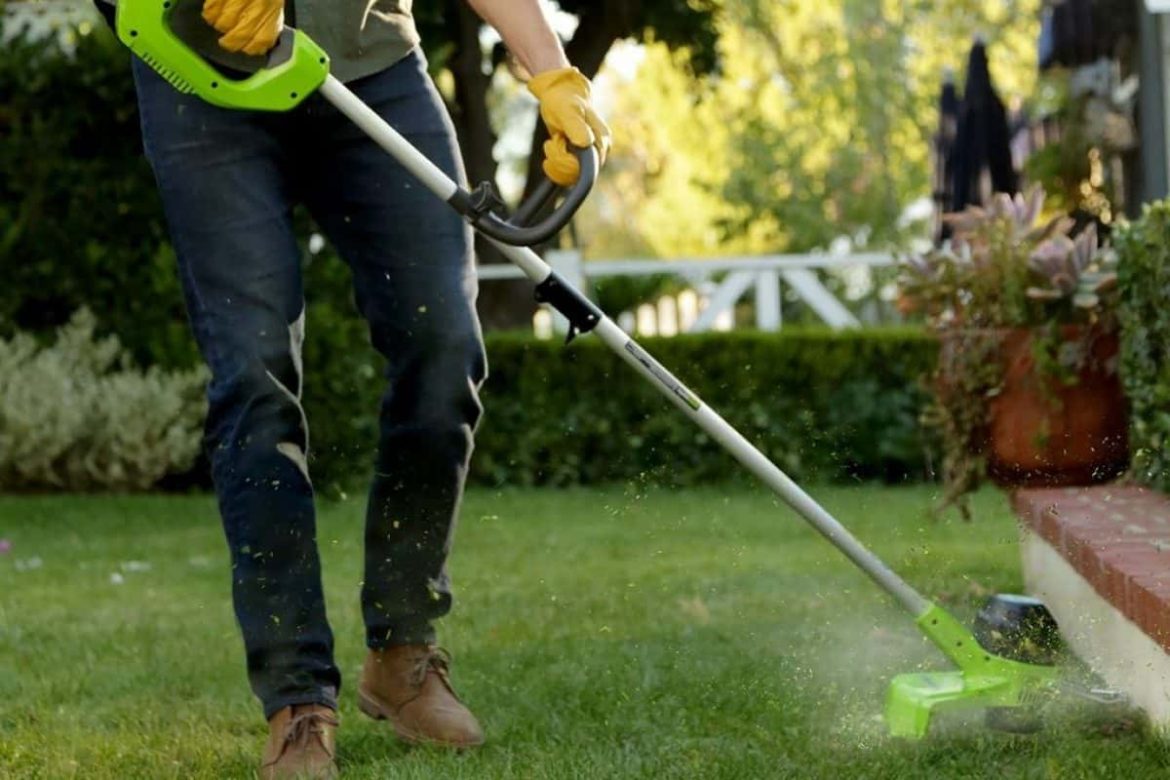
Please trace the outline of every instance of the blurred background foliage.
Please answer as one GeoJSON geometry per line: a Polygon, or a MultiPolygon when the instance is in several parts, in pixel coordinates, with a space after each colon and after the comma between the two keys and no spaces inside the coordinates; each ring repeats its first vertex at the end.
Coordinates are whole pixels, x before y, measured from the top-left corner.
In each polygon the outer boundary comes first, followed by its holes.
{"type": "Polygon", "coordinates": [[[856,248],[899,248],[924,230],[906,217],[907,207],[930,194],[930,140],[938,125],[938,94],[947,68],[960,69],[976,32],[991,42],[993,74],[1004,95],[1022,100],[1035,85],[1039,0],[955,0],[946,3],[857,0],[724,0],[718,19],[717,70],[704,74],[691,73],[679,53],[657,43],[627,53],[641,62],[629,72],[610,72],[616,101],[609,117],[618,131],[602,197],[595,200],[588,225],[582,227],[590,256],[620,256],[631,252],[687,256],[739,252],[804,252],[827,248],[843,239],[856,248]]]}

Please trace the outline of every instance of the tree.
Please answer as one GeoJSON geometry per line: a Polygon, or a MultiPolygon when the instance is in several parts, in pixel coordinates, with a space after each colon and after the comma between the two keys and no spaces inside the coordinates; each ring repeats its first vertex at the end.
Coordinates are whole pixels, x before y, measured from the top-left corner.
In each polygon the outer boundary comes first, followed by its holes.
{"type": "MultiPolygon", "coordinates": [[[[415,5],[416,18],[433,70],[447,70],[451,77],[447,97],[460,142],[469,179],[473,183],[497,180],[498,165],[492,153],[498,137],[490,112],[494,75],[504,62],[505,53],[500,45],[485,53],[481,40],[482,23],[463,0],[447,0],[441,3],[415,5]]],[[[614,43],[625,38],[657,42],[684,53],[681,60],[696,74],[710,72],[714,65],[717,34],[715,23],[719,0],[559,0],[560,9],[577,17],[577,27],[565,46],[569,60],[590,78],[596,75],[614,43]]],[[[527,327],[534,306],[529,285],[496,284],[481,295],[480,312],[486,327],[527,327]]],[[[547,136],[542,123],[537,122],[533,132],[526,178],[525,193],[530,191],[539,180],[540,148],[547,136]]],[[[496,262],[501,259],[489,244],[481,241],[477,248],[482,262],[496,262]]]]}
{"type": "Polygon", "coordinates": [[[961,67],[976,33],[988,38],[998,87],[1009,97],[1029,94],[1035,79],[1035,45],[1039,0],[910,0],[726,0],[718,22],[719,78],[686,76],[669,52],[651,46],[635,82],[622,89],[615,121],[627,136],[610,172],[637,169],[650,171],[641,181],[631,175],[620,195],[636,214],[618,227],[634,227],[653,251],[662,254],[705,254],[733,251],[800,252],[826,248],[843,237],[857,246],[895,248],[906,238],[905,207],[929,193],[929,139],[937,124],[937,99],[944,69],[961,67]]]}

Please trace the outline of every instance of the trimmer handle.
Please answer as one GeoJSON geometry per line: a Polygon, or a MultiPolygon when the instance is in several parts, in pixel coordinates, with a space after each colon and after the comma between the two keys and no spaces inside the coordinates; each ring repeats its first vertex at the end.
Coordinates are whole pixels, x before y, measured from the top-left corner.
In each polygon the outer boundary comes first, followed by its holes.
{"type": "Polygon", "coordinates": [[[209,103],[225,108],[250,110],[285,111],[292,109],[320,87],[329,73],[329,56],[303,32],[286,27],[275,46],[261,62],[262,66],[252,74],[240,79],[230,78],[209,63],[175,34],[168,23],[168,18],[180,0],[116,0],[115,29],[120,40],[179,91],[195,94],[209,103]]]}
{"type": "Polygon", "coordinates": [[[482,184],[470,193],[464,193],[466,201],[458,197],[452,202],[470,217],[475,228],[485,235],[503,243],[515,246],[535,246],[549,241],[570,222],[594,186],[599,169],[597,152],[593,147],[574,149],[580,165],[580,176],[573,186],[566,189],[545,178],[512,215],[502,219],[499,212],[504,207],[490,184],[482,184]],[[544,208],[562,193],[564,201],[541,221],[533,226],[527,224],[544,208]]]}

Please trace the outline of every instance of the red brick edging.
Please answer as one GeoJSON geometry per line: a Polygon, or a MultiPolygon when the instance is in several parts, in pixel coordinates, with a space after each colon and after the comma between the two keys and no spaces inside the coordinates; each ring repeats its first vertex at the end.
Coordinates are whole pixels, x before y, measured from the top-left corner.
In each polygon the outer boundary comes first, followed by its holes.
{"type": "Polygon", "coordinates": [[[1012,497],[1013,508],[1024,524],[1050,544],[1103,597],[1170,653],[1170,496],[1129,484],[1076,488],[1028,489],[1016,491],[1012,497]]]}

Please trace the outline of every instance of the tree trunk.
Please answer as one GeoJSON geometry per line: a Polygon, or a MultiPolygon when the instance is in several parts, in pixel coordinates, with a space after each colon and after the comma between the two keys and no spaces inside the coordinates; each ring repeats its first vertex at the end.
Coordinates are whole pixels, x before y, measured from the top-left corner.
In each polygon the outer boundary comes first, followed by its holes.
{"type": "Polygon", "coordinates": [[[445,16],[449,30],[449,39],[454,42],[456,48],[448,63],[455,85],[455,100],[451,111],[469,180],[473,186],[479,182],[495,180],[497,166],[492,153],[496,138],[491,125],[487,104],[487,94],[490,87],[491,75],[484,72],[484,59],[479,40],[480,20],[463,0],[448,0],[445,16]]]}
{"type": "MultiPolygon", "coordinates": [[[[469,182],[473,187],[484,181],[495,182],[497,167],[493,154],[496,137],[491,124],[487,98],[491,83],[491,73],[485,68],[484,57],[479,38],[481,20],[463,0],[447,0],[445,17],[448,29],[448,39],[455,44],[455,49],[448,62],[455,86],[454,102],[451,110],[469,182]]],[[[490,282],[482,288],[478,302],[480,319],[486,329],[512,329],[530,326],[533,307],[531,285],[526,280],[514,282],[490,282]]],[[[485,264],[506,262],[493,246],[476,235],[476,251],[478,262],[485,264]]]]}

